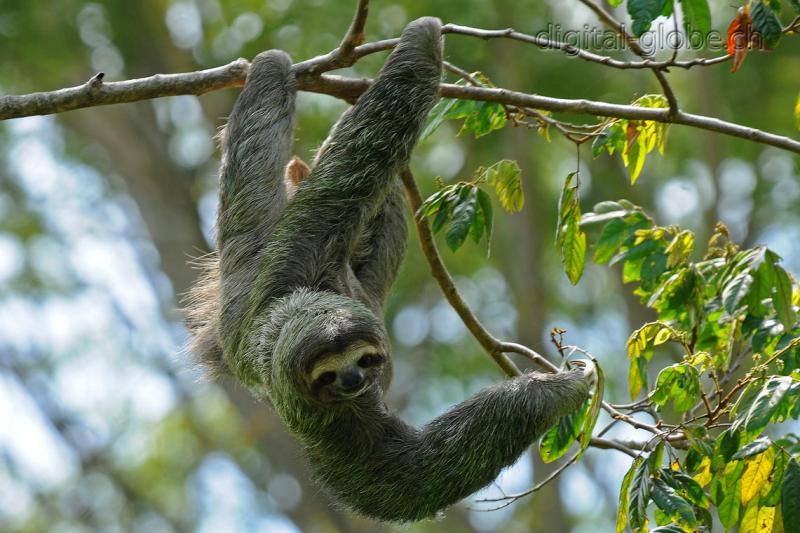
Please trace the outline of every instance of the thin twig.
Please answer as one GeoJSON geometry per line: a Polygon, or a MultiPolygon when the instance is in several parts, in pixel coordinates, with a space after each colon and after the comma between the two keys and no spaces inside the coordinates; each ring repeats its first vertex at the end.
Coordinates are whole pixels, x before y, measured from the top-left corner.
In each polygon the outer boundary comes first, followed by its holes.
{"type": "MultiPolygon", "coordinates": [[[[578,0],[595,13],[602,22],[614,30],[623,38],[634,53],[643,58],[648,58],[649,56],[645,50],[641,47],[637,39],[626,32],[624,27],[613,15],[591,0],[578,0]]],[[[679,112],[679,104],[676,96],[663,71],[658,68],[652,68],[653,73],[661,86],[669,105],[670,114],[674,115],[679,112]]]]}

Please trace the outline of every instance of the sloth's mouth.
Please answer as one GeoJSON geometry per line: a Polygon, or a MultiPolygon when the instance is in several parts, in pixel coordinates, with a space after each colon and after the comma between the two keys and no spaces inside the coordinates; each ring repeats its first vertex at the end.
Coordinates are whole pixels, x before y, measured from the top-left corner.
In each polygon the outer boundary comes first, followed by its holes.
{"type": "Polygon", "coordinates": [[[374,380],[373,382],[369,383],[364,383],[359,388],[351,390],[345,391],[337,391],[336,395],[336,399],[340,401],[348,401],[363,395],[372,389],[373,389],[376,383],[374,380]]]}

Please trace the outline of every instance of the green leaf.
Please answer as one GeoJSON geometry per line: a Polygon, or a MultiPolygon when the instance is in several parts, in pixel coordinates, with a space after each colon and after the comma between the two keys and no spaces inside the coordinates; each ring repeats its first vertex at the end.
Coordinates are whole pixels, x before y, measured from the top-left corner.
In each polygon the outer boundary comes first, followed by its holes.
{"type": "Polygon", "coordinates": [[[477,198],[479,207],[483,217],[487,239],[487,248],[491,244],[491,240],[493,231],[493,208],[491,199],[487,193],[478,187],[477,198]]]}
{"type": "Polygon", "coordinates": [[[672,518],[677,518],[682,522],[692,527],[696,526],[697,521],[691,505],[671,487],[661,479],[655,478],[653,481],[653,486],[652,497],[657,506],[660,508],[672,518]]]}
{"type": "Polygon", "coordinates": [[[554,426],[544,434],[541,440],[539,448],[541,458],[546,463],[552,462],[560,458],[568,451],[572,444],[577,438],[584,424],[589,406],[588,400],[576,411],[568,415],[560,417],[554,426]]]}
{"type": "Polygon", "coordinates": [[[564,230],[570,216],[573,216],[573,211],[577,204],[576,196],[578,191],[578,185],[573,183],[573,178],[577,177],[577,172],[572,172],[567,175],[559,199],[559,204],[557,216],[556,239],[556,244],[560,247],[563,241],[564,230]]]}
{"type": "Polygon", "coordinates": [[[655,388],[650,398],[657,404],[662,406],[673,399],[675,411],[685,412],[692,408],[700,399],[700,390],[699,373],[695,368],[686,364],[678,364],[662,369],[657,379],[655,388]]]}
{"type": "Polygon", "coordinates": [[[459,199],[459,203],[453,211],[453,215],[451,224],[446,236],[446,242],[449,248],[454,252],[460,248],[469,233],[471,227],[475,220],[477,207],[477,198],[476,187],[472,187],[463,191],[467,191],[466,196],[462,193],[459,199]]]}
{"type": "Polygon", "coordinates": [[[577,284],[581,277],[584,270],[586,251],[586,235],[580,228],[579,218],[580,214],[580,210],[572,210],[573,216],[568,219],[561,249],[562,259],[566,274],[573,285],[577,284]]]}
{"type": "Polygon", "coordinates": [[[640,462],[635,471],[630,485],[628,506],[629,510],[630,525],[633,530],[639,530],[647,521],[647,507],[651,498],[653,483],[651,476],[651,462],[649,456],[647,460],[640,462]]]}
{"type": "Polygon", "coordinates": [[[745,430],[751,434],[758,434],[766,427],[773,415],[777,410],[783,398],[789,390],[792,384],[792,379],[787,376],[772,376],[764,385],[756,398],[753,402],[748,412],[745,423],[745,430]]]}
{"type": "Polygon", "coordinates": [[[784,528],[785,532],[796,531],[797,525],[800,524],[800,465],[797,460],[793,458],[787,464],[783,479],[783,485],[781,495],[781,508],[784,528]]]}
{"type": "Polygon", "coordinates": [[[741,497],[741,485],[737,482],[734,487],[725,494],[722,500],[717,506],[718,515],[723,526],[730,528],[736,525],[739,519],[741,505],[740,501],[741,497]]]}
{"type": "Polygon", "coordinates": [[[669,524],[661,526],[654,529],[650,530],[650,533],[685,533],[685,529],[684,529],[678,525],[674,524],[669,524]]]}
{"type": "Polygon", "coordinates": [[[580,451],[577,457],[580,457],[589,445],[592,437],[593,432],[598,420],[604,392],[604,373],[599,365],[595,365],[596,371],[596,383],[595,390],[591,398],[588,413],[581,429],[582,431],[580,439],[580,451]]]}
{"type": "Polygon", "coordinates": [[[523,208],[524,202],[524,194],[522,188],[521,171],[519,166],[516,161],[510,160],[502,160],[495,163],[483,171],[480,178],[485,179],[488,184],[494,187],[501,204],[506,211],[510,213],[519,212],[523,208]]]}
{"type": "MultiPolygon", "coordinates": [[[[789,0],[790,3],[794,8],[797,13],[800,14],[800,0],[789,0]]],[[[797,127],[800,128],[800,125],[797,127]]],[[[799,101],[800,103],[800,98],[799,101]]]]}
{"type": "Polygon", "coordinates": [[[686,33],[690,38],[690,42],[696,42],[695,39],[691,39],[692,33],[697,31],[703,38],[703,43],[711,27],[711,18],[708,0],[681,0],[681,4],[683,9],[683,22],[686,33]]]}
{"type": "Polygon", "coordinates": [[[556,243],[559,248],[565,271],[571,283],[576,284],[580,280],[585,266],[586,246],[586,235],[580,227],[581,212],[577,197],[578,186],[573,184],[573,180],[577,175],[576,171],[568,175],[563,186],[559,204],[558,223],[556,234],[556,243]]]}
{"type": "Polygon", "coordinates": [[[598,264],[603,264],[608,262],[615,254],[617,250],[630,235],[629,226],[622,219],[613,219],[606,224],[601,231],[595,250],[593,258],[594,262],[598,264]]]}
{"type": "Polygon", "coordinates": [[[665,4],[665,0],[628,0],[627,4],[628,12],[632,19],[633,23],[633,32],[636,37],[639,37],[649,29],[653,21],[663,12],[665,4]]]}
{"type": "Polygon", "coordinates": [[[775,293],[773,297],[773,303],[775,307],[778,318],[787,330],[791,329],[796,322],[797,318],[792,305],[792,286],[788,275],[782,267],[774,265],[775,281],[775,293]]]}
{"type": "Polygon", "coordinates": [[[644,461],[641,456],[637,456],[632,463],[624,477],[620,488],[616,527],[616,532],[621,533],[624,531],[628,521],[629,495],[629,489],[634,475],[638,470],[644,461]]]}
{"type": "Polygon", "coordinates": [[[738,275],[726,285],[723,290],[722,297],[723,306],[730,316],[736,316],[743,299],[749,294],[750,288],[753,282],[753,277],[749,272],[745,272],[738,275]]]}
{"type": "Polygon", "coordinates": [[[673,470],[669,468],[662,468],[661,473],[662,479],[668,484],[676,490],[692,504],[702,508],[707,508],[710,502],[701,485],[693,478],[684,472],[673,470]]]}
{"type": "Polygon", "coordinates": [[[767,48],[774,49],[780,40],[782,33],[782,26],[780,20],[772,9],[761,1],[757,1],[751,8],[751,15],[754,31],[760,36],[767,48]]]}
{"type": "Polygon", "coordinates": [[[476,111],[465,117],[462,127],[458,134],[467,133],[473,133],[474,137],[478,138],[505,127],[507,120],[505,110],[501,104],[490,102],[479,102],[476,111]]]}
{"type": "Polygon", "coordinates": [[[448,98],[442,98],[431,110],[428,115],[426,124],[423,130],[420,138],[423,140],[430,136],[441,124],[445,119],[447,114],[456,104],[459,100],[448,98]]]}
{"type": "Polygon", "coordinates": [[[764,436],[759,438],[743,447],[731,457],[734,459],[743,459],[763,452],[772,445],[772,441],[768,437],[764,436]]]}

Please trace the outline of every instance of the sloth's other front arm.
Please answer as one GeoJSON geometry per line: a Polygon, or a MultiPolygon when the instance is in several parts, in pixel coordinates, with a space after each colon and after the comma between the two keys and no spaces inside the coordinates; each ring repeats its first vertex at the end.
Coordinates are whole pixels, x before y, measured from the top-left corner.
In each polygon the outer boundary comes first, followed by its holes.
{"type": "Polygon", "coordinates": [[[366,438],[358,425],[365,423],[354,419],[352,429],[338,424],[338,446],[309,446],[309,454],[319,475],[341,499],[361,513],[382,520],[405,522],[427,518],[492,482],[502,469],[510,465],[561,416],[574,411],[589,397],[589,379],[581,369],[555,374],[530,373],[485,389],[417,430],[386,411],[368,422],[377,426],[363,443],[358,438],[366,438]]]}
{"type": "Polygon", "coordinates": [[[296,89],[291,58],[280,50],[271,50],[260,54],[253,60],[245,86],[238,98],[223,132],[222,145],[223,154],[220,175],[220,207],[217,224],[221,282],[220,307],[220,334],[225,351],[229,352],[236,344],[247,302],[260,268],[263,252],[275,224],[284,211],[287,201],[284,174],[292,143],[296,89]]]}

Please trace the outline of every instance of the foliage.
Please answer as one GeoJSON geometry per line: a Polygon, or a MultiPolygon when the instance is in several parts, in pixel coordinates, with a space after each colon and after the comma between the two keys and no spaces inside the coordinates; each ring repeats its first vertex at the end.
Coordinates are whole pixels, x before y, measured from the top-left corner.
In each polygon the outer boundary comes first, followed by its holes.
{"type": "MultiPolygon", "coordinates": [[[[592,146],[593,155],[597,157],[604,151],[611,155],[617,152],[622,156],[623,163],[629,169],[631,183],[635,183],[642,171],[646,155],[656,148],[663,156],[666,140],[667,124],[645,120],[636,120],[618,119],[609,122],[595,139],[592,146]]],[[[669,108],[666,98],[660,95],[645,95],[634,101],[632,105],[647,108],[669,108]]]]}
{"type": "Polygon", "coordinates": [[[468,235],[477,244],[485,234],[488,245],[491,240],[493,224],[493,210],[490,197],[480,185],[485,184],[493,187],[502,206],[510,213],[517,212],[522,209],[524,202],[520,169],[516,161],[502,160],[488,167],[479,167],[471,181],[442,186],[438,192],[428,198],[419,209],[418,216],[425,216],[433,218],[432,228],[435,233],[449,225],[446,237],[446,244],[454,252],[463,245],[468,235]]]}

